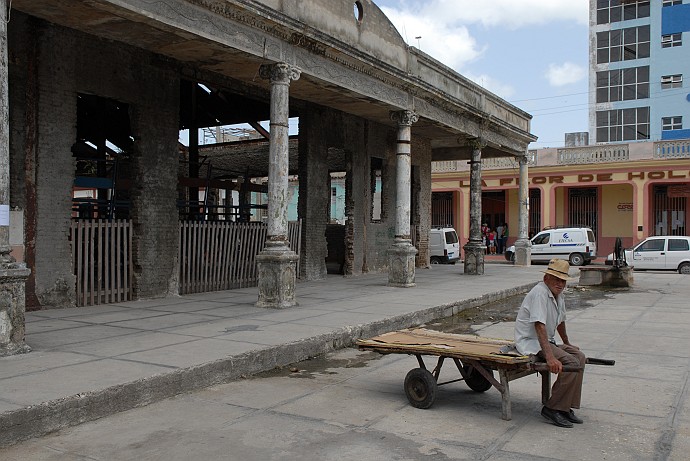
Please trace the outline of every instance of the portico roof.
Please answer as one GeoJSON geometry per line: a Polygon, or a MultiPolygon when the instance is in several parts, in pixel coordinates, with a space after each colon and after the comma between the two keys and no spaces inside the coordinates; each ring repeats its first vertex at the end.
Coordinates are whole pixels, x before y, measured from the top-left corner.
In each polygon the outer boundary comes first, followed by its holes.
{"type": "Polygon", "coordinates": [[[12,0],[12,8],[62,26],[148,50],[171,59],[171,66],[180,63],[188,73],[196,70],[218,74],[230,78],[265,100],[269,83],[259,77],[258,70],[261,64],[285,62],[301,69],[301,78],[290,85],[290,96],[295,101],[305,101],[329,107],[389,126],[395,126],[389,112],[403,109],[415,111],[421,118],[413,126],[413,136],[422,136],[431,140],[433,160],[469,159],[468,139],[480,138],[485,146],[483,156],[523,155],[529,143],[537,139],[530,132],[530,115],[469,80],[430,56],[406,44],[391,22],[372,1],[333,0],[326,2],[315,0],[284,1],[267,0],[93,0],[76,2],[69,0],[12,0]]]}

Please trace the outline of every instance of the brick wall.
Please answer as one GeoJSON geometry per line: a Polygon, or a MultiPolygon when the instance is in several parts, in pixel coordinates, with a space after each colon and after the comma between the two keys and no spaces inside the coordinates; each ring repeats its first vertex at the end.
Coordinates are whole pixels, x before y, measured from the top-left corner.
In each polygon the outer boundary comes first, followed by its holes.
{"type": "Polygon", "coordinates": [[[311,105],[301,112],[299,129],[300,133],[299,152],[299,182],[298,215],[303,221],[302,225],[301,278],[305,280],[313,280],[325,278],[327,271],[325,262],[327,255],[327,246],[325,234],[327,224],[329,220],[330,192],[330,185],[327,162],[328,128],[334,126],[328,123],[335,123],[333,112],[321,107],[311,105]]]}
{"type": "Polygon", "coordinates": [[[417,238],[417,245],[418,253],[416,259],[416,267],[429,267],[429,256],[428,241],[431,224],[431,146],[428,140],[414,136],[414,128],[413,126],[412,147],[412,163],[413,167],[412,192],[415,196],[414,202],[415,208],[411,210],[413,225],[416,226],[417,238]]]}
{"type": "Polygon", "coordinates": [[[79,40],[73,35],[42,22],[37,29],[38,60],[35,64],[37,71],[37,132],[35,178],[35,265],[31,268],[35,279],[35,299],[42,307],[73,306],[75,301],[75,279],[72,273],[72,262],[70,241],[70,222],[71,200],[75,163],[70,150],[76,139],[76,118],[77,114],[76,83],[78,55],[77,47],[79,40]]]}
{"type": "MultiPolygon", "coordinates": [[[[15,194],[15,204],[26,208],[26,222],[35,221],[35,261],[32,268],[36,288],[27,283],[27,288],[35,291],[35,303],[43,307],[72,306],[75,301],[75,281],[72,272],[71,248],[69,239],[72,189],[75,167],[71,149],[76,140],[77,95],[84,92],[129,104],[134,139],[132,195],[133,205],[135,268],[134,281],[135,295],[141,297],[160,296],[176,290],[178,239],[178,225],[175,205],[178,156],[177,152],[179,91],[179,78],[154,56],[141,50],[72,31],[17,14],[13,16],[10,49],[17,59],[13,61],[10,85],[13,91],[11,125],[12,190],[15,194]],[[16,174],[26,158],[26,140],[32,136],[25,131],[27,106],[23,79],[31,65],[36,66],[37,84],[35,170],[35,198],[26,193],[26,175],[16,174]],[[37,60],[27,56],[26,44],[36,39],[37,60]]],[[[27,293],[27,300],[32,299],[32,293],[27,293]]],[[[26,238],[30,238],[28,225],[26,238]]]]}

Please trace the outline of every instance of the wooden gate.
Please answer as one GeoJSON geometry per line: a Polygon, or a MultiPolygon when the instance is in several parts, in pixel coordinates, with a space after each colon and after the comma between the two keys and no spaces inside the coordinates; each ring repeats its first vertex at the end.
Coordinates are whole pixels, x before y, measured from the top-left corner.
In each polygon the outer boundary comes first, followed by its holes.
{"type": "Polygon", "coordinates": [[[77,220],[71,222],[71,232],[73,271],[76,278],[76,306],[83,306],[126,301],[132,299],[132,241],[131,224],[129,220],[77,220]]]}
{"type": "MultiPolygon", "coordinates": [[[[180,223],[180,274],[179,293],[184,294],[225,290],[258,285],[258,272],[256,264],[256,256],[264,247],[267,235],[267,226],[263,223],[242,223],[218,221],[213,222],[184,221],[180,223]]],[[[301,221],[290,222],[288,226],[288,237],[291,249],[299,255],[301,246],[301,221]]],[[[297,274],[299,274],[299,259],[297,265],[297,274]]]]}

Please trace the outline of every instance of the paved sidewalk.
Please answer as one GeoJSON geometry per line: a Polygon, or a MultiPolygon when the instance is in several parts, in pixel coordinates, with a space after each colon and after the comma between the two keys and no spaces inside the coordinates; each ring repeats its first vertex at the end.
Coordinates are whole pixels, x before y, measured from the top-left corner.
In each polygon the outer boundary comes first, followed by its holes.
{"type": "Polygon", "coordinates": [[[257,289],[253,288],[73,309],[47,310],[27,313],[27,343],[34,349],[30,354],[0,358],[0,446],[153,402],[181,393],[229,381],[235,378],[295,362],[352,344],[355,339],[423,323],[524,291],[541,278],[542,265],[523,268],[497,262],[487,265],[484,276],[467,276],[462,273],[462,265],[437,265],[417,271],[417,287],[404,289],[386,286],[387,273],[349,278],[330,276],[324,280],[297,284],[298,307],[282,310],[256,308],[257,289]]]}
{"type": "MultiPolygon", "coordinates": [[[[627,461],[632,460],[687,461],[690,448],[690,321],[688,276],[671,273],[635,273],[635,285],[629,289],[570,289],[575,293],[568,297],[568,331],[571,339],[589,356],[615,359],[615,367],[588,366],[584,376],[583,405],[577,412],[585,423],[566,430],[550,424],[540,414],[541,379],[533,376],[510,382],[513,420],[501,420],[501,396],[494,388],[484,393],[472,392],[463,382],[440,386],[433,407],[424,411],[410,406],[401,385],[408,370],[417,366],[415,358],[402,354],[381,355],[350,348],[297,364],[298,371],[281,369],[254,379],[241,379],[188,393],[2,449],[0,459],[45,461],[90,460],[164,460],[215,459],[328,461],[348,459],[534,461],[627,461]]],[[[473,325],[474,332],[487,337],[511,337],[515,322],[498,319],[473,325]]],[[[460,377],[452,364],[444,368],[440,378],[443,383],[460,377]]],[[[483,277],[467,282],[449,270],[454,281],[473,285],[485,282],[483,277]]],[[[497,283],[492,266],[487,277],[497,283]]],[[[432,275],[445,276],[445,267],[432,275]]]]}

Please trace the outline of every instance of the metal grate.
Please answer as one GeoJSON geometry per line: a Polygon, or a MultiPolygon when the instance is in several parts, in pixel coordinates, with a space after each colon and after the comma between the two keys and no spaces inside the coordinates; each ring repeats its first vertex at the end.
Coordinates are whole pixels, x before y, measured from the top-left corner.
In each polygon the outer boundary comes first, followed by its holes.
{"type": "Polygon", "coordinates": [[[530,238],[538,233],[542,229],[541,216],[541,190],[537,189],[529,189],[529,221],[528,232],[530,238]]]}
{"type": "Polygon", "coordinates": [[[675,235],[682,236],[687,235],[686,219],[687,217],[687,197],[674,195],[669,194],[669,185],[656,185],[653,192],[654,200],[654,208],[653,213],[654,219],[654,235],[675,235]]]}
{"type": "Polygon", "coordinates": [[[452,192],[434,192],[432,194],[431,213],[432,227],[453,227],[453,205],[452,192]]]}
{"type": "Polygon", "coordinates": [[[574,227],[587,227],[591,228],[597,237],[597,229],[598,221],[597,217],[598,201],[598,197],[597,188],[572,188],[568,190],[569,209],[568,216],[568,225],[574,227]]]}

